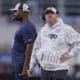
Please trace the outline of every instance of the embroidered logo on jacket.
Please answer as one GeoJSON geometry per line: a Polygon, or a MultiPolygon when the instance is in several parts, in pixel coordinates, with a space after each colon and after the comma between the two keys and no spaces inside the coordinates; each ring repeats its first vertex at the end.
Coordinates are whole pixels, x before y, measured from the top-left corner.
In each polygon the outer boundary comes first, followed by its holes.
{"type": "Polygon", "coordinates": [[[56,39],[57,37],[57,35],[55,34],[48,34],[48,36],[50,39],[54,39],[52,38],[56,39]]]}

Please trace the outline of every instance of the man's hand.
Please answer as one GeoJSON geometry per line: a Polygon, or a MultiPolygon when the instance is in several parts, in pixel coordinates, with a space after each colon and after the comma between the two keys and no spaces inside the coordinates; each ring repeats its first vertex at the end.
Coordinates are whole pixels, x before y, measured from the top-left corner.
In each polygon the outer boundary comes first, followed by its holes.
{"type": "Polygon", "coordinates": [[[28,71],[27,69],[27,73],[29,77],[32,76],[34,76],[34,72],[33,69],[29,69],[28,71]]]}
{"type": "Polygon", "coordinates": [[[72,57],[67,53],[63,53],[65,54],[61,55],[60,60],[60,62],[62,62],[66,61],[72,57]]]}
{"type": "Polygon", "coordinates": [[[22,75],[24,79],[25,80],[27,80],[28,76],[27,72],[28,68],[23,68],[21,76],[22,75]]]}

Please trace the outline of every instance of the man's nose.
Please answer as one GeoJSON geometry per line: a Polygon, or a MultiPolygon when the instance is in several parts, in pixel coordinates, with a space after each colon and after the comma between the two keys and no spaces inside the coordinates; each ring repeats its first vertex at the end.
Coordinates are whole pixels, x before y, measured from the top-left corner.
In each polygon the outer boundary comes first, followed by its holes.
{"type": "Polygon", "coordinates": [[[50,15],[48,15],[48,17],[53,17],[50,15]]]}

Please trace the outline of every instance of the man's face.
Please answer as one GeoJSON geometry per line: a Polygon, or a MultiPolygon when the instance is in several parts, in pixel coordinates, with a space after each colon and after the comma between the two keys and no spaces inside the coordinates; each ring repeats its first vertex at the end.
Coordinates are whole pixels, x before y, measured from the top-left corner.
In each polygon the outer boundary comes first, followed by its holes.
{"type": "Polygon", "coordinates": [[[45,14],[45,19],[47,23],[51,24],[55,24],[57,21],[58,15],[52,12],[49,12],[45,14]]]}
{"type": "Polygon", "coordinates": [[[13,15],[14,15],[14,20],[21,21],[22,21],[23,18],[22,17],[23,15],[21,10],[16,10],[18,11],[15,11],[13,15]]]}

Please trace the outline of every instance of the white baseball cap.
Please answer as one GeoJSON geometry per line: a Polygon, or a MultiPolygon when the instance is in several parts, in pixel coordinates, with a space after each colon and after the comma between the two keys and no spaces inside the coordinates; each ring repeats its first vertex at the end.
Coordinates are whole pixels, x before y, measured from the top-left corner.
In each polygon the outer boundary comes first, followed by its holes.
{"type": "Polygon", "coordinates": [[[53,7],[47,7],[49,8],[45,9],[44,14],[45,14],[50,11],[56,14],[57,12],[57,10],[53,7]]]}
{"type": "Polygon", "coordinates": [[[22,10],[23,11],[30,12],[29,6],[25,3],[17,3],[15,7],[9,10],[13,11],[22,10]]]}

